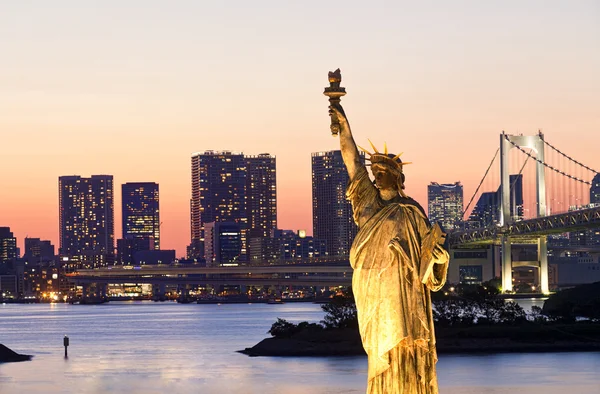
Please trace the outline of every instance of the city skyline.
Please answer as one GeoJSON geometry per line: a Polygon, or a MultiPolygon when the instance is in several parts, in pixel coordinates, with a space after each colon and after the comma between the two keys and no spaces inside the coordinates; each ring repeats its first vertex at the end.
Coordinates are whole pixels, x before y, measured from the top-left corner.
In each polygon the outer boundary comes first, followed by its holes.
{"type": "MultiPolygon", "coordinates": [[[[0,33],[12,39],[4,46],[0,99],[0,129],[4,136],[0,163],[0,226],[10,226],[22,249],[25,236],[50,240],[58,247],[58,199],[55,179],[66,174],[113,174],[115,185],[131,182],[155,182],[161,185],[161,247],[175,250],[182,257],[189,242],[189,154],[210,149],[242,151],[246,154],[271,153],[278,161],[278,228],[312,230],[310,154],[338,148],[339,141],[330,136],[326,97],[322,95],[327,73],[340,66],[348,93],[342,100],[359,146],[368,145],[367,137],[380,147],[385,141],[390,149],[416,164],[406,169],[407,193],[426,207],[428,182],[462,182],[466,199],[471,196],[497,147],[500,132],[534,134],[541,128],[547,139],[594,168],[600,167],[593,144],[600,126],[596,103],[600,102],[600,27],[598,2],[529,2],[525,4],[484,4],[464,2],[450,4],[370,3],[368,8],[354,1],[343,5],[314,3],[260,6],[242,3],[210,6],[182,2],[178,7],[149,2],[144,8],[129,1],[96,9],[70,0],[37,5],[34,13],[25,3],[3,4],[0,14],[0,33]],[[338,20],[335,34],[331,33],[331,20],[338,20]]],[[[121,234],[119,209],[115,218],[115,233],[121,234]]],[[[122,197],[116,194],[114,204],[120,206],[122,197]]]]}

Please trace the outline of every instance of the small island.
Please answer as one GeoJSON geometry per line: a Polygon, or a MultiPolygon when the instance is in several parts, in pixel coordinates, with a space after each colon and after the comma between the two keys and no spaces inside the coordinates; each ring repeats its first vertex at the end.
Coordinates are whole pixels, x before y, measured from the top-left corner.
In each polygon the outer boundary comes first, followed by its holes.
{"type": "MultiPolygon", "coordinates": [[[[562,291],[551,296],[541,309],[535,307],[528,314],[516,303],[503,301],[490,283],[479,286],[464,286],[458,289],[456,296],[441,296],[434,300],[434,316],[438,354],[474,353],[543,352],[580,351],[600,351],[600,282],[562,291]]],[[[333,297],[331,302],[322,306],[326,317],[320,324],[304,322],[297,324],[278,319],[268,332],[273,336],[263,340],[254,346],[240,351],[250,356],[348,356],[365,355],[361,342],[352,294],[333,297]]]]}
{"type": "Polygon", "coordinates": [[[0,344],[0,363],[7,362],[14,362],[27,361],[31,360],[33,356],[29,355],[25,355],[19,354],[10,349],[2,344],[0,344]]]}

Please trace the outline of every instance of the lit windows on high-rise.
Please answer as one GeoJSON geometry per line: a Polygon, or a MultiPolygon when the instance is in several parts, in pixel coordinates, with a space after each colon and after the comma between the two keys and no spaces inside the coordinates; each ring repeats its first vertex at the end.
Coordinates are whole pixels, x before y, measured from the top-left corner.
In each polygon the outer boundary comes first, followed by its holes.
{"type": "Polygon", "coordinates": [[[147,238],[152,240],[151,244],[153,249],[160,250],[160,228],[159,205],[159,185],[151,182],[140,182],[138,183],[126,183],[122,185],[122,239],[147,238]]]}
{"type": "Polygon", "coordinates": [[[0,227],[0,263],[2,263],[14,259],[18,257],[17,246],[16,236],[11,232],[10,227],[0,227]]]}
{"type": "MultiPolygon", "coordinates": [[[[312,164],[312,197],[313,219],[313,236],[318,239],[325,240],[327,253],[331,256],[348,255],[358,229],[353,219],[351,203],[346,199],[346,190],[349,178],[347,171],[342,158],[341,150],[313,153],[311,158],[312,164]]],[[[361,156],[364,163],[364,155],[361,156]]]]}
{"type": "Polygon", "coordinates": [[[276,184],[276,158],[268,154],[260,154],[256,156],[246,156],[246,167],[247,171],[246,182],[249,238],[264,238],[269,237],[272,231],[277,228],[277,212],[276,197],[277,193],[276,184]]]}
{"type": "Polygon", "coordinates": [[[206,223],[233,222],[240,226],[243,252],[239,259],[240,263],[247,260],[247,241],[249,236],[256,237],[268,236],[272,229],[276,228],[276,178],[275,157],[268,154],[262,154],[255,156],[245,156],[241,153],[209,151],[193,154],[191,159],[192,175],[192,196],[190,204],[191,216],[191,244],[188,250],[188,257],[196,258],[205,256],[205,231],[204,227],[206,223]]]}
{"type": "Polygon", "coordinates": [[[83,178],[79,176],[59,176],[59,222],[60,254],[80,261],[83,267],[103,266],[113,262],[114,258],[114,202],[113,175],[93,175],[89,178],[83,178]]]}
{"type": "Polygon", "coordinates": [[[453,230],[459,228],[462,221],[463,209],[463,186],[458,182],[451,184],[440,184],[436,182],[432,182],[428,187],[428,216],[431,223],[439,223],[446,230],[453,230]]]}

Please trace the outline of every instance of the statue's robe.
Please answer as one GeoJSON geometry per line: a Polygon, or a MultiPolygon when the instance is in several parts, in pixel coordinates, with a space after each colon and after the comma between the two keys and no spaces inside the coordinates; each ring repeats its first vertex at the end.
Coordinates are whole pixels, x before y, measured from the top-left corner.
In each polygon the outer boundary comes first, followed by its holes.
{"type": "Polygon", "coordinates": [[[349,185],[346,195],[353,205],[354,219],[360,229],[352,245],[350,261],[354,270],[352,285],[357,307],[360,332],[364,348],[368,356],[368,394],[438,394],[435,366],[437,359],[431,305],[430,290],[437,291],[444,285],[448,266],[448,254],[444,249],[442,261],[438,261],[422,256],[431,256],[431,244],[425,243],[432,229],[422,208],[412,199],[400,196],[390,201],[383,201],[363,167],[349,185]]]}

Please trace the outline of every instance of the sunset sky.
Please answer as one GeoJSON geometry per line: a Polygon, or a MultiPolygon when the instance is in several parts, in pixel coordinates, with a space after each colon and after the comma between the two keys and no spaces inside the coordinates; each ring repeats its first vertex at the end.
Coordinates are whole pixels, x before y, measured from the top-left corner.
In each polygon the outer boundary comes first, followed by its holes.
{"type": "Polygon", "coordinates": [[[328,71],[340,67],[348,94],[342,100],[358,144],[364,146],[368,138],[381,147],[385,141],[392,152],[404,151],[404,159],[415,163],[406,169],[407,193],[426,206],[426,187],[429,182],[463,182],[465,199],[470,197],[499,145],[500,132],[533,134],[542,129],[548,141],[597,170],[600,163],[600,1],[422,1],[162,1],[1,1],[0,5],[0,226],[10,226],[22,248],[24,236],[51,239],[58,249],[58,176],[68,175],[114,174],[116,239],[121,237],[120,186],[124,182],[149,181],[160,184],[162,245],[182,256],[189,241],[190,154],[208,149],[241,151],[247,154],[270,153],[277,156],[278,206],[279,228],[312,230],[310,153],[338,148],[338,141],[330,135],[327,98],[322,94],[328,71]]]}

